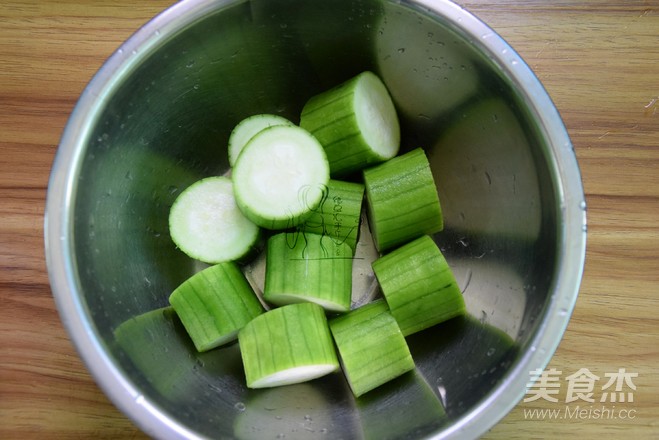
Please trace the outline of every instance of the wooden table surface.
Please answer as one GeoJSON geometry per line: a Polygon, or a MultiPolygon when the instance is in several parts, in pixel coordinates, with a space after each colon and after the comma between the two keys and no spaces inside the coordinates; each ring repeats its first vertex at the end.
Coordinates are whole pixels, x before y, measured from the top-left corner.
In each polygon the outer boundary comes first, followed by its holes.
{"type": "MultiPolygon", "coordinates": [[[[543,397],[533,402],[521,403],[484,437],[492,439],[525,438],[659,438],[659,1],[613,0],[463,0],[459,3],[482,19],[510,43],[538,75],[564,118],[580,163],[588,204],[588,248],[584,278],[576,308],[566,333],[548,368],[562,371],[552,376],[563,381],[556,403],[543,397]],[[594,404],[584,399],[567,402],[579,383],[576,378],[583,368],[599,378],[592,386],[594,404]],[[633,402],[611,402],[607,380],[626,376],[632,381],[618,383],[633,402]],[[555,417],[532,410],[557,411],[555,417]]],[[[103,395],[78,358],[60,322],[48,284],[43,251],[43,213],[49,171],[63,127],[81,91],[101,64],[130,34],[172,1],[136,2],[132,0],[22,1],[2,0],[0,10],[0,438],[140,438],[144,436],[103,395]]]]}

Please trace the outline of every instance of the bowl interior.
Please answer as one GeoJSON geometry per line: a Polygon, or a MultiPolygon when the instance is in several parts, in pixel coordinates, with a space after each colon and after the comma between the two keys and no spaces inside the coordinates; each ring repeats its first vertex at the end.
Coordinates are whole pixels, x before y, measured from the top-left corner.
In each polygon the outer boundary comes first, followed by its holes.
{"type": "MultiPolygon", "coordinates": [[[[481,422],[480,431],[487,429],[523,396],[523,387],[502,395],[547,319],[561,267],[565,228],[561,182],[551,141],[536,109],[505,61],[469,32],[462,20],[480,30],[486,28],[453,5],[438,1],[430,12],[424,5],[371,0],[322,2],[257,0],[245,2],[200,2],[178,5],[145,27],[110,60],[102,78],[91,85],[96,105],[76,112],[85,129],[76,133],[76,152],[70,164],[70,208],[64,215],[69,229],[72,288],[94,340],[121,382],[99,379],[104,389],[123,387],[140,392],[138,402],[149,407],[153,417],[134,416],[128,404],[117,403],[148,432],[161,433],[154,425],[176,425],[175,432],[219,438],[410,438],[445,433],[481,411],[490,398],[498,396],[501,410],[481,422]],[[136,331],[129,344],[115,339],[115,329],[139,315],[168,306],[169,293],[203,266],[176,249],[169,236],[167,218],[171,204],[184,188],[202,177],[228,172],[226,143],[231,130],[240,119],[256,113],[277,113],[297,122],[305,99],[367,69],[376,72],[386,83],[398,109],[402,128],[402,150],[423,147],[431,162],[445,218],[445,230],[434,236],[454,270],[470,314],[407,338],[418,370],[355,400],[340,373],[304,384],[268,390],[248,390],[245,385],[237,344],[200,354],[195,352],[176,318],[167,312],[154,312],[151,332],[136,331]]],[[[355,301],[361,300],[374,283],[368,254],[364,254],[355,301]]],[[[259,283],[259,263],[245,267],[255,286],[259,283]]],[[[95,362],[83,352],[93,372],[95,362]]]]}

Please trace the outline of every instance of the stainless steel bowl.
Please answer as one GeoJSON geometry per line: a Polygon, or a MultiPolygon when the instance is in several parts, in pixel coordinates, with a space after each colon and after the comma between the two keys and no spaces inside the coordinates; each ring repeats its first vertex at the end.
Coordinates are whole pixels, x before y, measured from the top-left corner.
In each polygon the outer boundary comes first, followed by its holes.
{"type": "MultiPolygon", "coordinates": [[[[138,31],[106,62],[83,93],[65,129],[51,175],[46,212],[46,253],[52,289],[64,324],[91,373],[113,402],[145,432],[158,438],[473,438],[491,427],[523,398],[532,370],[545,368],[563,335],[577,297],[584,262],[586,231],[584,195],[574,151],[556,108],[533,73],[509,45],[478,19],[448,1],[333,0],[329,1],[281,0],[223,1],[194,0],[177,3],[138,31]],[[390,89],[401,118],[404,149],[422,146],[430,157],[445,215],[445,230],[435,236],[461,284],[470,315],[408,338],[418,369],[355,401],[339,373],[302,385],[256,391],[246,389],[236,344],[201,356],[190,349],[175,323],[162,314],[159,329],[135,336],[131,350],[115,340],[114,331],[124,321],[167,305],[168,293],[200,267],[175,248],[168,235],[167,216],[170,205],[183,188],[199,178],[227,171],[226,142],[233,125],[253,113],[275,112],[296,121],[305,99],[368,68],[380,75],[390,89]]],[[[371,275],[366,271],[359,280],[367,287],[371,275]]]]}

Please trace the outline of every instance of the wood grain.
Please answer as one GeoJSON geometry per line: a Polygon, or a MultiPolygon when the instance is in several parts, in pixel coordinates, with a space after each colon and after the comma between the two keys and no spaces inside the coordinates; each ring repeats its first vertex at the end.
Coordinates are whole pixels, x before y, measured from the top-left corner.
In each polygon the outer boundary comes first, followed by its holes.
{"type": "MultiPolygon", "coordinates": [[[[638,374],[633,403],[617,404],[616,409],[634,410],[634,418],[616,419],[555,420],[529,416],[528,410],[574,408],[579,402],[569,404],[541,401],[521,403],[484,437],[491,439],[516,438],[567,438],[577,433],[582,438],[659,438],[659,188],[659,1],[613,1],[467,0],[458,2],[501,34],[535,71],[559,109],[573,141],[580,164],[588,203],[588,246],[586,267],[578,303],[564,338],[550,364],[566,376],[584,367],[601,377],[622,368],[638,374]]],[[[77,356],[61,324],[50,293],[43,252],[43,214],[48,175],[61,132],[80,92],[105,59],[141,25],[173,2],[169,1],[25,1],[4,1],[0,10],[0,263],[0,438],[146,438],[141,432],[106,399],[77,356]]],[[[565,402],[566,391],[562,389],[558,399],[565,402]]]]}

